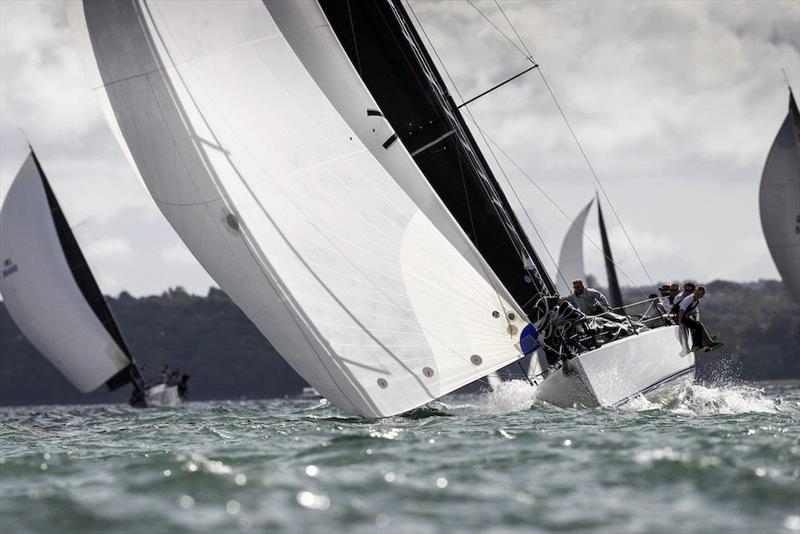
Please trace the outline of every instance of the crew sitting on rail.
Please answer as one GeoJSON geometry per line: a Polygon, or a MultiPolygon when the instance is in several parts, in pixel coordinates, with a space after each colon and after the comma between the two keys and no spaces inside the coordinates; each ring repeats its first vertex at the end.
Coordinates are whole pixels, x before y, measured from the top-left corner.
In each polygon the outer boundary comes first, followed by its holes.
{"type": "MultiPolygon", "coordinates": [[[[670,310],[672,314],[677,314],[679,311],[679,306],[680,302],[690,295],[694,293],[696,289],[696,285],[691,282],[685,282],[683,291],[674,297],[672,306],[670,310]]],[[[695,320],[699,317],[696,311],[693,317],[695,320]]]]}
{"type": "Polygon", "coordinates": [[[668,298],[671,307],[674,303],[675,299],[680,292],[680,286],[678,282],[674,282],[669,285],[668,298]]]}
{"type": "Polygon", "coordinates": [[[698,286],[691,295],[687,296],[680,301],[677,321],[679,325],[685,326],[690,330],[692,338],[692,351],[704,348],[708,351],[719,348],[722,344],[711,338],[703,324],[698,320],[692,317],[699,305],[701,299],[706,295],[706,290],[704,286],[698,286]]]}
{"type": "Polygon", "coordinates": [[[670,310],[673,304],[674,299],[678,292],[678,283],[671,284],[664,284],[659,288],[660,298],[661,303],[665,310],[670,310]]]}

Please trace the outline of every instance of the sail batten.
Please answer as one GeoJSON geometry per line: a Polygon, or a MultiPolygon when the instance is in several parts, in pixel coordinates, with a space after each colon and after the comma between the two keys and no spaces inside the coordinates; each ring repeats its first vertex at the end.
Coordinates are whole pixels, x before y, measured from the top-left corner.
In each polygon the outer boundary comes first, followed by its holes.
{"type": "Polygon", "coordinates": [[[395,414],[419,406],[518,358],[515,335],[524,324],[515,303],[438,199],[401,143],[382,146],[394,133],[377,106],[333,34],[317,2],[146,2],[130,1],[68,4],[69,17],[89,72],[102,79],[96,91],[110,122],[159,208],[203,266],[281,354],[320,393],[346,411],[373,417],[395,414]]]}

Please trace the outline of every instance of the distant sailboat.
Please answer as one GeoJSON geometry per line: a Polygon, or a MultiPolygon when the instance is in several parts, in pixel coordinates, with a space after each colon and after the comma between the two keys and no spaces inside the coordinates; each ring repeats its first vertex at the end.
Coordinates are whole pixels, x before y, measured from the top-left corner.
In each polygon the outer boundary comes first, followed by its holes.
{"type": "Polygon", "coordinates": [[[81,392],[90,392],[104,384],[112,391],[131,383],[134,389],[130,402],[135,405],[170,405],[177,402],[177,388],[163,385],[148,388],[86,261],[35,153],[32,149],[15,178],[0,210],[0,256],[3,262],[0,288],[7,311],[25,337],[81,392]]]}
{"type": "Polygon", "coordinates": [[[800,303],[800,114],[792,92],[789,88],[789,110],[774,140],[765,164],[761,181],[759,198],[762,227],[771,255],[787,289],[796,301],[800,303]]]}
{"type": "Polygon", "coordinates": [[[563,294],[570,294],[573,289],[571,284],[572,280],[579,279],[586,280],[587,275],[584,262],[583,245],[586,221],[595,199],[593,197],[578,214],[568,228],[560,250],[558,263],[559,281],[559,288],[563,294]]]}
{"type": "Polygon", "coordinates": [[[562,278],[561,283],[566,293],[572,292],[571,281],[578,278],[586,280],[586,276],[583,252],[584,230],[587,217],[592,206],[597,200],[598,220],[601,235],[602,251],[604,258],[608,283],[608,293],[609,303],[613,308],[621,310],[624,305],[617,275],[616,269],[603,215],[599,197],[592,199],[578,214],[568,229],[563,242],[559,256],[558,269],[562,278]]]}
{"type": "Polygon", "coordinates": [[[302,377],[342,410],[371,417],[387,416],[413,409],[521,359],[528,338],[546,342],[553,359],[570,359],[570,366],[555,366],[545,382],[555,384],[556,394],[542,397],[554,403],[613,405],[693,373],[694,359],[679,328],[667,327],[620,339],[634,332],[623,325],[608,329],[559,302],[558,294],[399,0],[331,1],[172,2],[128,1],[67,3],[68,16],[93,89],[119,141],[161,211],[206,270],[302,377]],[[604,380],[619,368],[619,381],[604,380]],[[591,340],[580,337],[591,327],[591,340]]]}

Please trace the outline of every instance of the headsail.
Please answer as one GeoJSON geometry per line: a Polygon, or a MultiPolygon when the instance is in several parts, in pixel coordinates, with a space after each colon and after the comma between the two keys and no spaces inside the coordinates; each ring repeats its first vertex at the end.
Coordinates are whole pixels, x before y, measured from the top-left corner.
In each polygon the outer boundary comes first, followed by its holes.
{"type": "Polygon", "coordinates": [[[558,265],[559,275],[559,284],[566,295],[572,292],[571,281],[579,278],[585,280],[586,276],[583,252],[583,241],[585,224],[590,210],[595,200],[591,199],[589,203],[581,210],[567,230],[560,252],[558,265]]]}
{"type": "Polygon", "coordinates": [[[82,253],[34,152],[31,150],[8,192],[0,214],[0,256],[3,266],[0,288],[9,314],[27,339],[82,392],[90,392],[105,382],[110,389],[115,389],[133,380],[137,380],[139,375],[117,325],[82,253]]]}
{"type": "Polygon", "coordinates": [[[608,284],[609,300],[611,306],[622,311],[623,302],[612,253],[604,221],[600,200],[597,198],[598,218],[607,277],[608,284]]]}
{"type": "Polygon", "coordinates": [[[762,227],[770,252],[785,285],[796,301],[800,302],[800,114],[795,100],[790,88],[788,113],[777,134],[765,163],[761,181],[759,198],[762,227]]]}
{"type": "Polygon", "coordinates": [[[198,260],[287,360],[320,393],[345,410],[369,416],[387,416],[419,406],[511,362],[520,356],[514,345],[523,322],[513,299],[449,214],[396,137],[333,34],[317,2],[149,2],[129,1],[68,3],[68,13],[97,96],[157,204],[198,260]]]}

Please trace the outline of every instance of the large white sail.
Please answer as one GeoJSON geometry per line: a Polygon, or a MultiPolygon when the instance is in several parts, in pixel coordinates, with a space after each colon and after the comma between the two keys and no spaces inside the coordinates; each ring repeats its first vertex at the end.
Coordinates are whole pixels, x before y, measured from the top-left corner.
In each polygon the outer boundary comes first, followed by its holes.
{"type": "Polygon", "coordinates": [[[559,286],[564,293],[568,294],[572,292],[571,280],[579,278],[584,279],[586,275],[583,253],[583,238],[586,219],[594,201],[593,198],[578,214],[568,229],[561,247],[558,264],[559,276],[557,276],[559,286]]]}
{"type": "MultiPolygon", "coordinates": [[[[6,309],[15,323],[29,341],[82,392],[88,392],[111,380],[131,364],[122,340],[115,340],[109,329],[117,332],[116,325],[102,324],[100,316],[112,321],[94,281],[60,210],[33,153],[31,153],[22,166],[10,188],[0,211],[0,257],[3,263],[0,287],[6,309]]],[[[109,386],[121,385],[130,379],[126,376],[109,386]]]]}
{"type": "Polygon", "coordinates": [[[162,212],[204,267],[286,359],[320,393],[345,410],[368,416],[386,416],[417,407],[511,362],[521,356],[514,346],[524,323],[521,312],[439,200],[393,133],[341,48],[316,2],[147,2],[131,1],[67,4],[71,24],[97,96],[121,142],[162,212]]]}
{"type": "Polygon", "coordinates": [[[789,111],[776,136],[764,166],[760,188],[760,211],[763,231],[773,259],[786,287],[796,300],[800,303],[800,114],[793,96],[790,90],[789,111]]]}

